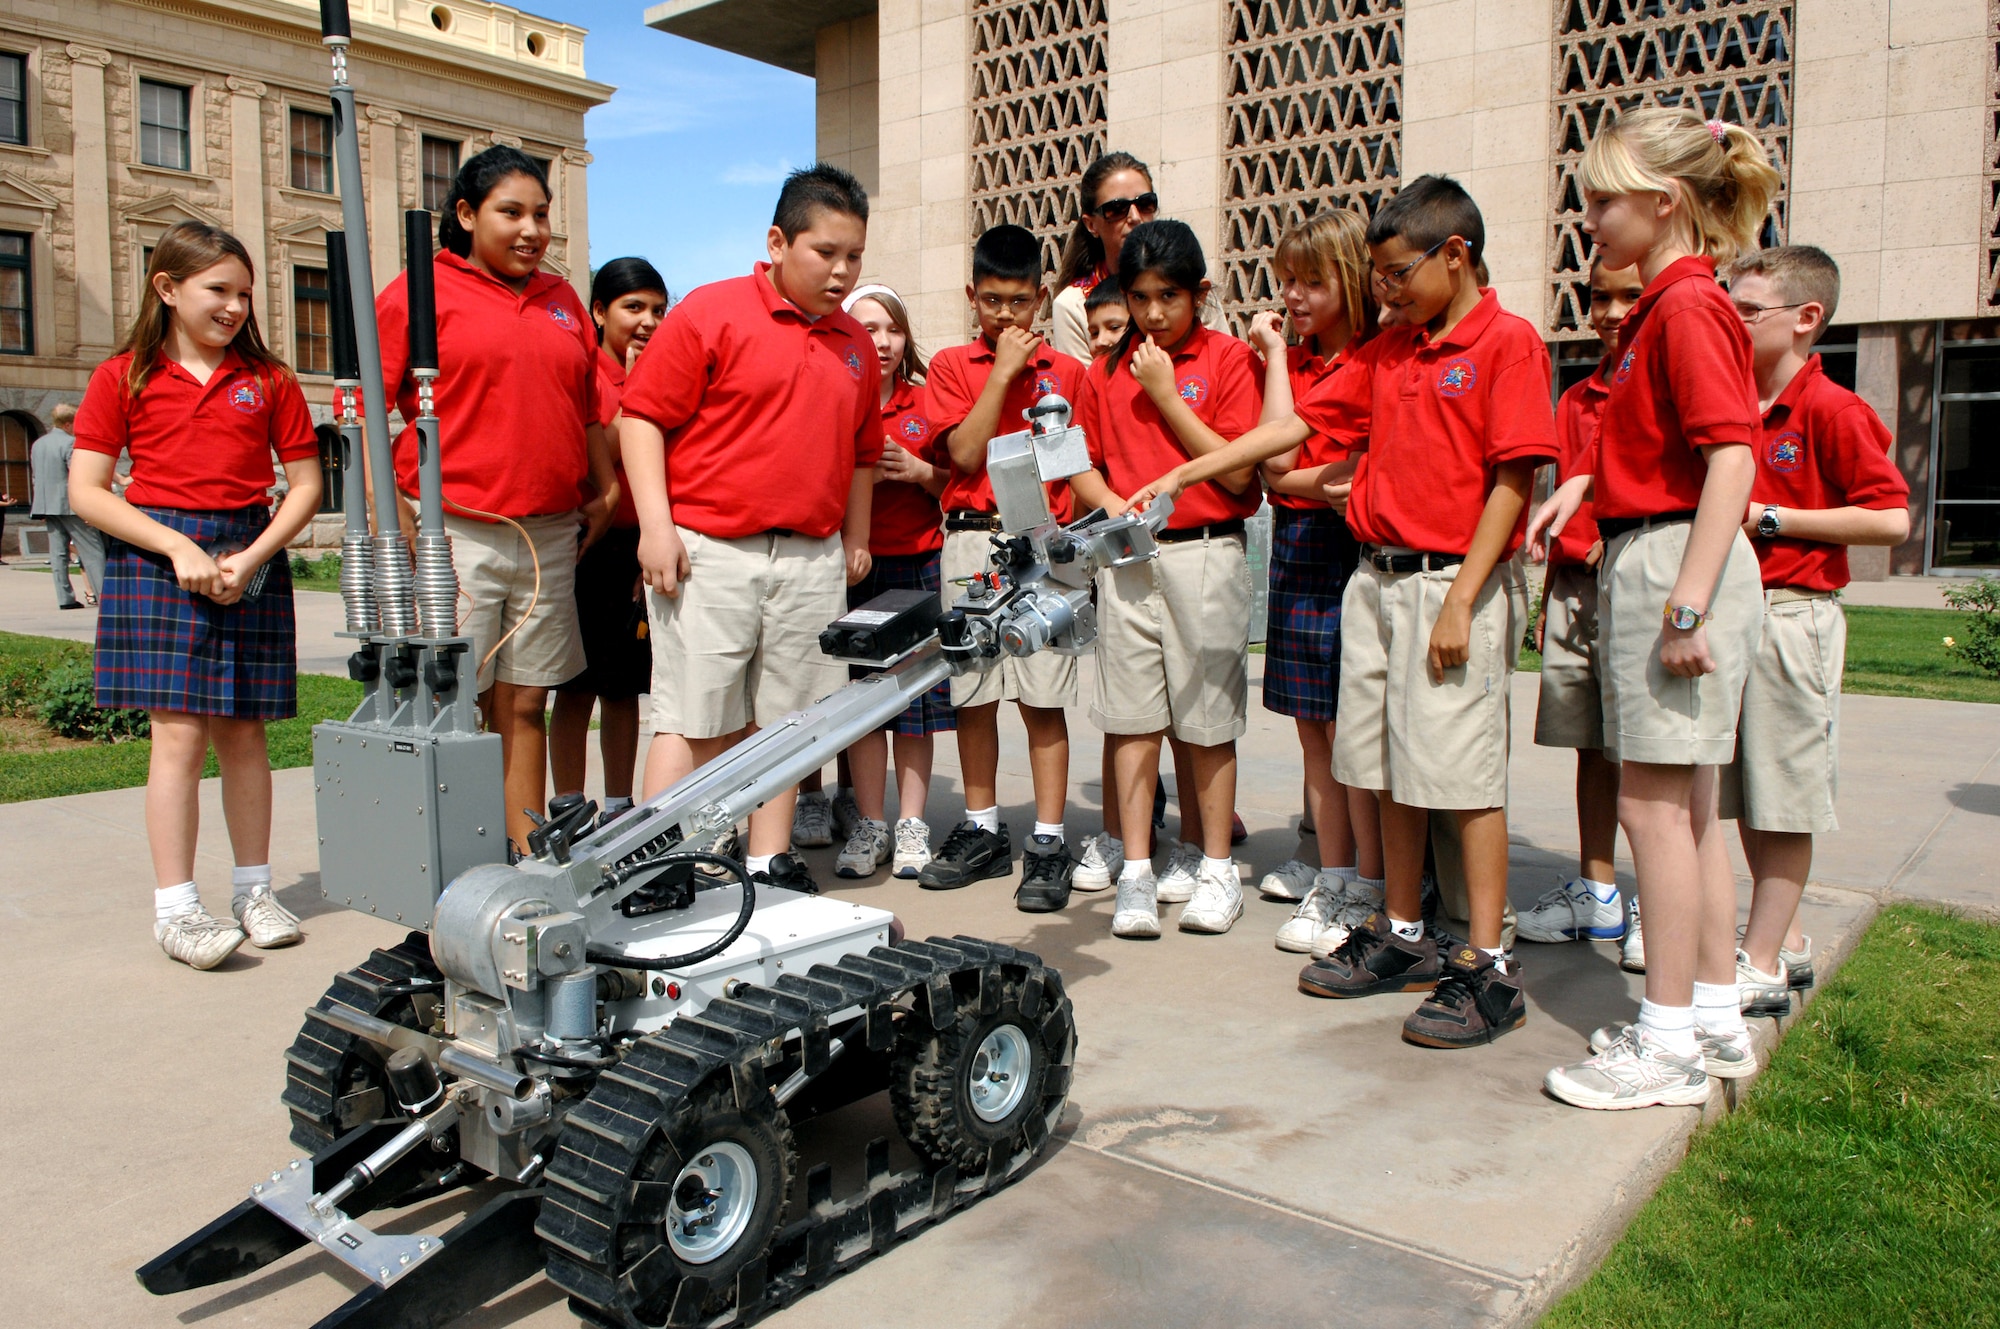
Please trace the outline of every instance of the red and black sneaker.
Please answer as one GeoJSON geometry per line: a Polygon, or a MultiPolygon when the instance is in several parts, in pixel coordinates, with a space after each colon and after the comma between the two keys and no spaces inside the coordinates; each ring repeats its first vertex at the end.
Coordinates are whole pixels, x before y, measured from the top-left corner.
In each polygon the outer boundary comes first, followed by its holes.
{"type": "Polygon", "coordinates": [[[1378,911],[1352,929],[1345,940],[1329,955],[1303,968],[1299,978],[1299,990],[1309,995],[1338,998],[1350,998],[1389,993],[1421,991],[1431,988],[1439,979],[1441,963],[1436,941],[1428,932],[1416,941],[1406,941],[1394,933],[1386,916],[1378,911]]]}
{"type": "Polygon", "coordinates": [[[1491,955],[1462,943],[1444,960],[1442,973],[1429,997],[1405,1020],[1403,1035],[1406,1042],[1428,1047],[1459,1048],[1490,1042],[1525,1023],[1525,1002],[1517,962],[1510,957],[1504,974],[1491,955]]]}

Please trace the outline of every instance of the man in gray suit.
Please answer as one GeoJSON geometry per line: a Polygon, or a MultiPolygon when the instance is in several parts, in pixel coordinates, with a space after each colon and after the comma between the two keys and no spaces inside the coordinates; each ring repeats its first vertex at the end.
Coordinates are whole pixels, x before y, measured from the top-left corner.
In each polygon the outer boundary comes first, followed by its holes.
{"type": "Polygon", "coordinates": [[[103,534],[72,513],[67,485],[74,440],[68,429],[75,419],[75,407],[64,402],[51,409],[52,430],[35,442],[31,454],[32,490],[30,516],[44,520],[59,607],[66,610],[86,607],[76,599],[70,575],[69,548],[73,542],[80,554],[88,584],[87,603],[95,604],[105,576],[105,546],[103,534]]]}

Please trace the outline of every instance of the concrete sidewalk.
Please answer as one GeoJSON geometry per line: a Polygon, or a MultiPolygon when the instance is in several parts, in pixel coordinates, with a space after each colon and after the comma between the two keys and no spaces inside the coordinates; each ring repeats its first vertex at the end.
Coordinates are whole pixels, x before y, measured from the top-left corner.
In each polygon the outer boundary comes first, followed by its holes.
{"type": "MultiPolygon", "coordinates": [[[[1532,1010],[1528,1027],[1487,1049],[1450,1054],[1405,1046],[1396,1035],[1414,997],[1339,1003],[1305,999],[1293,986],[1300,960],[1270,946],[1285,908],[1253,900],[1232,934],[1131,943],[1109,937],[1109,895],[1079,896],[1063,914],[1028,917],[1012,910],[1010,880],[933,894],[881,877],[837,892],[899,911],[915,936],[960,932],[1027,945],[1063,970],[1076,1002],[1081,1043],[1068,1123],[1032,1176],[772,1318],[783,1329],[847,1326],[1187,1326],[1396,1322],[1413,1325],[1526,1324],[1601,1254],[1684,1149],[1698,1110],[1580,1113],[1541,1095],[1542,1072],[1579,1055],[1591,1027],[1635,1015],[1640,986],[1605,945],[1520,946],[1532,1010]]],[[[156,1301],[131,1279],[134,1267],[234,1204],[261,1173],[293,1155],[278,1099],[285,1047],[331,975],[401,934],[318,900],[309,772],[278,774],[274,865],[283,898],[307,918],[308,940],[293,951],[245,952],[211,975],[171,965],[153,948],[140,789],[0,807],[0,904],[17,960],[0,971],[0,995],[30,1056],[16,1065],[15,1118],[0,1136],[0,1238],[17,1256],[1,1279],[13,1323],[307,1326],[360,1288],[324,1254],[302,1252],[247,1280],[156,1301]]],[[[1889,892],[2000,913],[2000,707],[1853,696],[1846,701],[1842,831],[1825,839],[1805,918],[1827,972],[1889,892]]],[[[1571,759],[1520,742],[1513,762],[1513,897],[1523,907],[1572,865],[1571,759]]],[[[1238,851],[1254,877],[1294,853],[1299,776],[1290,724],[1253,706],[1238,802],[1253,837],[1238,851]]],[[[853,1160],[867,1135],[889,1133],[878,1099],[799,1131],[806,1154],[853,1160]]],[[[1098,829],[1098,736],[1081,713],[1072,716],[1072,836],[1098,829]]],[[[554,1290],[536,1280],[464,1323],[537,1327],[575,1324],[554,1290]]],[[[228,854],[213,782],[205,791],[202,882],[212,908],[225,904],[228,854]]],[[[1011,720],[1001,779],[1004,814],[1019,834],[1032,819],[1024,753],[1011,720]]],[[[942,829],[962,806],[950,742],[941,745],[930,819],[942,829]]],[[[449,1197],[390,1220],[396,1230],[442,1230],[468,1207],[449,1197]]],[[[1517,725],[1531,722],[1535,677],[1516,679],[1517,725]]],[[[834,882],[827,850],[812,855],[822,882],[834,882]]]]}

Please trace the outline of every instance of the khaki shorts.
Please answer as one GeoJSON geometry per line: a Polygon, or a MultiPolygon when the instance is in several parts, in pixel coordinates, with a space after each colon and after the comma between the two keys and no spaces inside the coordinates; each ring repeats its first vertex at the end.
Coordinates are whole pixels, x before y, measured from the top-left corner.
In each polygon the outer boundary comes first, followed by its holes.
{"type": "Polygon", "coordinates": [[[837,690],[847,682],[847,667],[820,652],[819,632],[846,612],[844,560],[840,538],[767,534],[725,540],[678,527],[691,569],[676,598],[647,590],[653,649],[652,699],[654,732],[704,739],[731,734],[753,720],[762,727],[837,690]]]}
{"type": "Polygon", "coordinates": [[[1090,709],[1091,720],[1107,734],[1152,734],[1170,729],[1176,738],[1201,747],[1233,742],[1247,730],[1247,649],[1251,590],[1244,538],[1237,534],[1160,544],[1157,558],[1100,574],[1098,585],[1097,687],[1090,709]]]}
{"type": "Polygon", "coordinates": [[[1604,692],[1605,752],[1611,759],[1663,765],[1724,765],[1732,761],[1745,680],[1762,634],[1762,590],[1757,558],[1747,538],[1737,532],[1710,608],[1706,642],[1717,670],[1693,679],[1670,675],[1659,661],[1664,609],[1679,574],[1692,520],[1681,520],[1626,532],[1607,542],[1600,570],[1600,677],[1604,692]]]}
{"type": "Polygon", "coordinates": [[[1518,559],[1497,565],[1474,601],[1467,664],[1448,671],[1442,684],[1431,681],[1428,659],[1431,632],[1459,568],[1384,574],[1365,559],[1351,578],[1343,600],[1341,680],[1333,755],[1334,777],[1349,786],[1388,792],[1399,804],[1436,809],[1482,809],[1506,806],[1511,680],[1526,622],[1526,584],[1518,559]]]}
{"type": "Polygon", "coordinates": [[[480,662],[476,690],[484,693],[496,680],[527,687],[554,687],[582,673],[587,661],[578,623],[574,579],[578,547],[578,523],[573,513],[523,518],[517,520],[533,543],[534,559],[529,556],[528,542],[513,525],[481,521],[448,512],[443,518],[461,590],[459,634],[473,639],[473,657],[480,662]],[[536,560],[540,574],[537,592],[536,560]]]}
{"type": "Polygon", "coordinates": [[[1736,761],[1723,769],[1720,790],[1721,814],[1761,831],[1800,833],[1832,832],[1838,828],[1836,814],[1839,706],[1846,634],[1845,614],[1831,594],[1804,594],[1780,589],[1767,592],[1762,644],[1751,667],[1743,696],[1736,761]]]}
{"type": "Polygon", "coordinates": [[[1597,664],[1599,629],[1597,572],[1594,568],[1566,563],[1549,570],[1544,615],[1544,639],[1534,743],[1544,746],[1579,749],[1602,749],[1604,710],[1597,664]]]}
{"type": "MultiPolygon", "coordinates": [[[[952,705],[956,708],[973,707],[1007,700],[1042,709],[1059,709],[1075,704],[1078,696],[1077,658],[1045,650],[1025,658],[1003,655],[999,662],[982,673],[969,673],[950,679],[952,705]]],[[[988,533],[979,531],[948,531],[941,555],[941,601],[948,610],[965,590],[957,583],[987,570],[992,549],[988,533]]]]}

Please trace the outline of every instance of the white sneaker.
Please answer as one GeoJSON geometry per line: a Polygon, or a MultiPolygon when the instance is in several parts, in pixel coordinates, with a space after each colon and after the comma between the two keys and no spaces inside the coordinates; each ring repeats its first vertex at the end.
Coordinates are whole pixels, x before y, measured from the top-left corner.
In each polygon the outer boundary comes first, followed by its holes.
{"type": "Polygon", "coordinates": [[[1628,972],[1643,974],[1645,970],[1645,957],[1639,901],[1636,895],[1629,900],[1629,913],[1626,932],[1621,945],[1621,968],[1628,972]]]}
{"type": "Polygon", "coordinates": [[[1302,900],[1312,889],[1321,869],[1297,859],[1290,859],[1264,876],[1258,887],[1260,895],[1268,899],[1296,902],[1302,900]]]}
{"type": "Polygon", "coordinates": [[[836,836],[844,840],[850,838],[865,819],[862,815],[851,790],[843,788],[831,799],[829,808],[833,829],[836,836]]]}
{"type": "Polygon", "coordinates": [[[1739,989],[1739,1008],[1745,1015],[1781,1018],[1790,1014],[1793,1006],[1789,976],[1782,959],[1776,973],[1761,972],[1743,950],[1736,951],[1736,979],[1739,989]]]}
{"type": "MultiPolygon", "coordinates": [[[[737,827],[732,826],[722,834],[706,852],[726,859],[741,860],[741,836],[737,827]]],[[[696,872],[714,879],[735,880],[733,873],[718,864],[702,861],[695,865],[696,872]]]]}
{"type": "Polygon", "coordinates": [[[1531,909],[1518,918],[1517,928],[1520,938],[1541,943],[1557,943],[1578,940],[1619,940],[1626,933],[1626,918],[1620,894],[1614,887],[1608,900],[1598,897],[1583,878],[1574,878],[1553,888],[1542,895],[1531,909]]]}
{"type": "Polygon", "coordinates": [[[1116,937],[1136,939],[1158,938],[1161,934],[1157,904],[1156,879],[1150,874],[1137,878],[1122,878],[1118,881],[1112,933],[1116,937]]]}
{"type": "Polygon", "coordinates": [[[872,876],[891,856],[891,840],[886,822],[864,818],[849,837],[835,862],[835,872],[838,877],[857,879],[872,876]]]}
{"type": "Polygon", "coordinates": [[[1384,888],[1363,883],[1357,879],[1348,879],[1329,925],[1313,937],[1310,952],[1314,959],[1324,959],[1344,942],[1351,930],[1384,907],[1384,888]]]}
{"type": "Polygon", "coordinates": [[[1242,893],[1236,879],[1234,862],[1225,869],[1215,870],[1204,867],[1198,872],[1196,888],[1191,899],[1179,917],[1178,925],[1181,931],[1208,934],[1225,934],[1243,914],[1242,893]]]}
{"type": "Polygon", "coordinates": [[[1184,903],[1192,898],[1196,884],[1196,877],[1203,855],[1199,849],[1176,842],[1169,851],[1167,868],[1157,876],[1157,899],[1159,903],[1184,903]]]}
{"type": "Polygon", "coordinates": [[[235,897],[232,901],[232,914],[252,945],[261,949],[279,948],[297,943],[302,939],[300,920],[277,901],[269,885],[258,885],[248,895],[235,897]]]}
{"type": "Polygon", "coordinates": [[[918,818],[904,818],[895,823],[892,875],[901,879],[915,879],[932,857],[927,823],[918,818]]]}
{"type": "Polygon", "coordinates": [[[1094,892],[1104,890],[1116,881],[1125,861],[1122,842],[1117,841],[1108,833],[1101,833],[1086,840],[1081,858],[1072,877],[1072,886],[1076,891],[1094,892]]]}
{"type": "Polygon", "coordinates": [[[829,802],[823,791],[801,793],[797,800],[791,838],[794,847],[825,847],[833,844],[834,832],[833,820],[829,802]]]}
{"type": "Polygon", "coordinates": [[[1309,952],[1316,937],[1328,928],[1342,898],[1343,878],[1326,877],[1315,881],[1290,917],[1276,933],[1275,944],[1279,950],[1295,953],[1309,952]]]}
{"type": "Polygon", "coordinates": [[[1705,1071],[1711,1077],[1721,1079],[1742,1079],[1755,1074],[1758,1068],[1754,1042],[1748,1027],[1742,1027],[1732,1032],[1713,1032],[1696,1025],[1697,1042],[1702,1051],[1705,1071]]]}
{"type": "Polygon", "coordinates": [[[211,970],[233,953],[247,938],[241,927],[214,918],[198,903],[191,909],[164,920],[156,920],[155,936],[163,951],[171,958],[198,970],[211,970]]]}
{"type": "Polygon", "coordinates": [[[1646,1030],[1634,1025],[1625,1027],[1604,1049],[1578,1064],[1551,1069],[1545,1077],[1544,1089],[1560,1100],[1579,1107],[1601,1110],[1619,1110],[1658,1105],[1698,1105],[1706,1102],[1710,1091],[1709,1078],[1699,1054],[1688,1058],[1671,1053],[1646,1030]]]}

